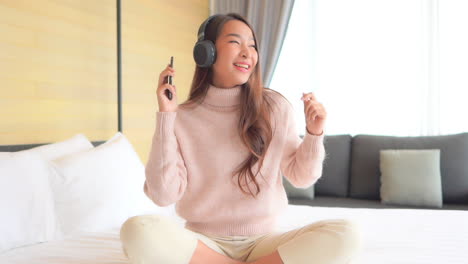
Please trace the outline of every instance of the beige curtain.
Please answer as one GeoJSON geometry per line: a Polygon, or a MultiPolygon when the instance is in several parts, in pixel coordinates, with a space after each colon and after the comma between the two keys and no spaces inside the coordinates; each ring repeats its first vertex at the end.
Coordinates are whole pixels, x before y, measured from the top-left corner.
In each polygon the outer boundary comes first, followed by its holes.
{"type": "Polygon", "coordinates": [[[260,63],[262,67],[262,74],[264,86],[269,87],[278,59],[287,29],[293,5],[295,0],[210,0],[210,14],[225,14],[231,12],[235,12],[245,17],[254,28],[260,50],[260,63]]]}

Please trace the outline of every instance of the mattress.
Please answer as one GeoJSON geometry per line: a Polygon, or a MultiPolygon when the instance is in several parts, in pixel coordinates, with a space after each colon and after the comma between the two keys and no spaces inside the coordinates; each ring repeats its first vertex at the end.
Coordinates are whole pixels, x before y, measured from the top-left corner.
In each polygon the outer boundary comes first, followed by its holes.
{"type": "MultiPolygon", "coordinates": [[[[327,207],[313,207],[302,205],[289,205],[285,212],[280,216],[278,229],[285,231],[321,220],[345,218],[354,220],[360,225],[363,242],[363,250],[355,263],[371,264],[380,263],[398,264],[403,263],[419,264],[436,263],[464,264],[468,263],[468,211],[450,210],[400,209],[371,209],[327,207]]],[[[59,241],[52,241],[13,249],[0,254],[0,264],[28,264],[32,263],[43,264],[73,263],[90,264],[129,263],[122,251],[119,236],[119,227],[115,227],[99,232],[88,232],[69,237],[59,241]]],[[[182,226],[184,221],[176,215],[171,216],[182,226]]]]}

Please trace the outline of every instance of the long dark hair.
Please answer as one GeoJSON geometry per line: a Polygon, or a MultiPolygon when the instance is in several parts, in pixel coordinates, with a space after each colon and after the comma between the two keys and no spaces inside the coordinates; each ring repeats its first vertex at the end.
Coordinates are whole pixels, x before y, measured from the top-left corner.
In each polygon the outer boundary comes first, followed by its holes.
{"type": "MultiPolygon", "coordinates": [[[[239,187],[244,194],[250,194],[255,198],[260,191],[260,187],[256,179],[258,173],[263,176],[260,171],[262,167],[266,152],[273,136],[270,113],[272,108],[270,97],[264,90],[274,91],[263,87],[260,68],[259,60],[247,83],[241,85],[241,101],[240,118],[238,124],[238,132],[243,143],[248,148],[250,155],[237,168],[232,175],[234,178],[238,174],[237,182],[239,187]],[[255,194],[251,191],[248,179],[254,183],[256,191],[255,194]],[[255,175],[252,169],[258,163],[258,169],[255,175]],[[243,184],[247,186],[248,192],[245,190],[243,184]]],[[[182,105],[187,105],[195,103],[201,103],[206,95],[213,76],[212,68],[203,68],[196,66],[189,97],[182,105]]],[[[252,31],[256,47],[258,52],[258,43],[252,26],[241,15],[234,13],[230,13],[225,15],[219,15],[213,18],[206,28],[205,35],[205,39],[213,41],[215,43],[225,23],[231,20],[239,20],[246,24],[252,31]]]]}

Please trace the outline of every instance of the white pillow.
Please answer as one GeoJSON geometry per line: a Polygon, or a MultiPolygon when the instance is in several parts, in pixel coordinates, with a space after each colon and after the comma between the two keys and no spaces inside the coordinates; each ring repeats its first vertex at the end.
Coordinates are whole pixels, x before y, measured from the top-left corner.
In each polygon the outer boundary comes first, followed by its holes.
{"type": "Polygon", "coordinates": [[[49,183],[49,175],[53,172],[46,161],[33,153],[25,152],[0,152],[0,252],[17,247],[62,238],[56,218],[53,198],[51,189],[49,183]]]}
{"type": "Polygon", "coordinates": [[[44,145],[33,148],[26,150],[22,150],[25,152],[32,152],[37,154],[49,161],[63,156],[82,151],[91,149],[94,147],[92,144],[84,134],[77,134],[74,136],[66,140],[54,143],[44,145]]]}
{"type": "Polygon", "coordinates": [[[106,142],[90,150],[74,154],[57,159],[51,162],[58,172],[56,178],[52,180],[56,203],[57,214],[64,234],[68,235],[83,231],[96,231],[120,226],[128,217],[152,211],[157,207],[144,193],[143,188],[145,177],[145,168],[131,144],[123,134],[119,132],[106,142]]]}
{"type": "Polygon", "coordinates": [[[442,207],[443,202],[440,166],[440,149],[411,150],[380,150],[381,189],[380,190],[382,203],[404,205],[428,207],[442,207]]]}

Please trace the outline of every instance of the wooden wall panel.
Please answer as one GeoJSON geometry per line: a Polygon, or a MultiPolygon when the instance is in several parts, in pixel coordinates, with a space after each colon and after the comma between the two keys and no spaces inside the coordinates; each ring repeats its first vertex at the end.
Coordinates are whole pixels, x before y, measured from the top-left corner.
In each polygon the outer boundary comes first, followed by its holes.
{"type": "Polygon", "coordinates": [[[122,80],[124,89],[123,94],[124,106],[123,129],[140,155],[142,161],[146,162],[155,126],[155,117],[158,109],[155,91],[159,74],[168,64],[171,55],[175,57],[174,63],[177,73],[174,82],[178,89],[179,103],[187,99],[195,67],[192,55],[193,46],[197,39],[198,27],[209,14],[209,0],[177,1],[158,1],[142,0],[140,1],[123,1],[122,27],[123,41],[123,69],[124,75],[122,80]]]}
{"type": "Polygon", "coordinates": [[[92,141],[109,137],[116,128],[116,28],[115,24],[116,16],[113,1],[80,1],[80,6],[75,5],[78,1],[11,1],[0,1],[0,84],[1,90],[0,105],[2,109],[0,113],[0,144],[19,144],[53,142],[68,138],[77,133],[85,133],[92,141]]]}
{"type": "MultiPolygon", "coordinates": [[[[0,108],[0,145],[54,142],[66,139],[77,133],[83,133],[91,140],[105,140],[117,133],[116,0],[62,0],[36,1],[0,0],[0,108]]],[[[179,90],[179,102],[184,101],[188,94],[195,65],[192,58],[192,50],[199,24],[209,15],[209,0],[170,1],[154,0],[123,1],[122,6],[122,68],[123,132],[132,143],[143,162],[146,162],[154,129],[155,115],[158,108],[155,92],[157,77],[168,62],[171,55],[175,56],[177,75],[174,81],[179,90]]]]}

